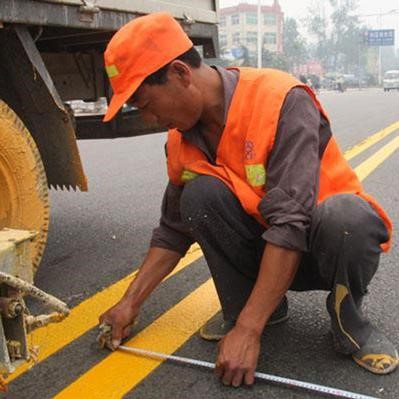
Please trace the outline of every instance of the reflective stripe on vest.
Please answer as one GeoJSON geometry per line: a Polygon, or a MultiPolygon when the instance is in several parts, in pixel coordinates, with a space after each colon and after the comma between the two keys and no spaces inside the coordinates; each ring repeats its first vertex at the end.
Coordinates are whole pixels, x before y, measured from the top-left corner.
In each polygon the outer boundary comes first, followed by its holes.
{"type": "Polygon", "coordinates": [[[265,185],[266,183],[266,172],[265,168],[263,164],[257,164],[253,165],[245,165],[245,169],[247,180],[250,185],[254,187],[260,187],[265,185]]]}
{"type": "Polygon", "coordinates": [[[192,180],[198,176],[200,174],[191,171],[189,170],[183,170],[181,177],[181,181],[184,183],[188,182],[188,181],[192,180]]]}

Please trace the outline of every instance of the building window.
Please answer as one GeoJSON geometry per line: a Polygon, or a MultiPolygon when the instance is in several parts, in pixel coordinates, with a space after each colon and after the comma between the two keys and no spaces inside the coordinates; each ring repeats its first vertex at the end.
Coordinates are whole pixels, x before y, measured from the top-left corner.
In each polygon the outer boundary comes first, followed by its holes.
{"type": "Polygon", "coordinates": [[[226,18],[225,16],[221,16],[220,19],[220,25],[221,27],[225,27],[226,25],[226,18]]]}
{"type": "Polygon", "coordinates": [[[232,37],[233,45],[237,45],[240,44],[240,32],[236,32],[234,33],[233,33],[232,37]]]}
{"type": "Polygon", "coordinates": [[[264,34],[264,43],[267,44],[277,44],[276,33],[272,33],[268,32],[264,34]]]}
{"type": "Polygon", "coordinates": [[[226,47],[227,45],[227,38],[226,34],[220,34],[220,46],[222,47],[226,47]]]}
{"type": "Polygon", "coordinates": [[[247,24],[251,24],[256,25],[257,23],[257,13],[253,12],[247,12],[246,15],[246,22],[247,24]]]}
{"type": "Polygon", "coordinates": [[[235,14],[231,16],[231,23],[232,25],[236,25],[240,23],[240,18],[239,14],[235,14]]]}
{"type": "Polygon", "coordinates": [[[276,15],[274,14],[264,14],[264,24],[267,25],[276,25],[276,15]]]}
{"type": "Polygon", "coordinates": [[[248,45],[252,45],[257,44],[257,32],[247,32],[247,43],[248,45]]]}

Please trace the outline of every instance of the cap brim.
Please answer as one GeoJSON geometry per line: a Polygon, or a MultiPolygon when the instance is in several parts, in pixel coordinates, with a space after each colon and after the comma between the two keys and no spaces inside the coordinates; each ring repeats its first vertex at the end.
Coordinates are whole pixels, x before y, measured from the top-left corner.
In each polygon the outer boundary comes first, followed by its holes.
{"type": "Polygon", "coordinates": [[[117,113],[138,88],[144,79],[139,79],[135,80],[131,87],[126,91],[122,93],[116,94],[113,95],[105,115],[102,122],[107,122],[111,120],[117,113]]]}

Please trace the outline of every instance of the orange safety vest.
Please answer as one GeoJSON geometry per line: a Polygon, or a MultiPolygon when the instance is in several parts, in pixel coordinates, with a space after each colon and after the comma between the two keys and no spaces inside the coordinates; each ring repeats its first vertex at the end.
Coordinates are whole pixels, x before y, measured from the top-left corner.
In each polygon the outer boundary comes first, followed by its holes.
{"type": "MultiPolygon", "coordinates": [[[[309,94],[317,107],[328,121],[327,116],[312,90],[288,74],[277,70],[267,69],[260,70],[248,68],[239,68],[240,76],[230,106],[225,127],[218,146],[215,165],[210,164],[201,150],[184,139],[183,135],[176,129],[169,129],[167,147],[167,163],[169,179],[176,185],[181,185],[201,174],[214,176],[224,182],[236,196],[247,213],[255,218],[263,225],[268,226],[257,208],[265,194],[266,176],[265,166],[274,143],[281,109],[287,94],[293,87],[303,87],[309,94]]],[[[392,223],[383,209],[372,197],[365,193],[355,173],[344,158],[334,138],[330,137],[321,161],[318,197],[318,203],[335,194],[344,193],[352,193],[360,196],[370,203],[383,220],[389,232],[389,241],[380,246],[385,251],[389,250],[392,233],[392,223]]]]}

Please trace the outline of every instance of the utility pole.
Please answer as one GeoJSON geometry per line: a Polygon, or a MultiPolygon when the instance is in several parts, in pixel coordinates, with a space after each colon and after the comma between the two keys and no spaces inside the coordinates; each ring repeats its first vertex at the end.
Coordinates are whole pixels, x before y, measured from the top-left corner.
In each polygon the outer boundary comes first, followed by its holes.
{"type": "Polygon", "coordinates": [[[258,68],[262,68],[262,40],[261,19],[261,0],[258,0],[257,7],[257,66],[258,68]]]}

